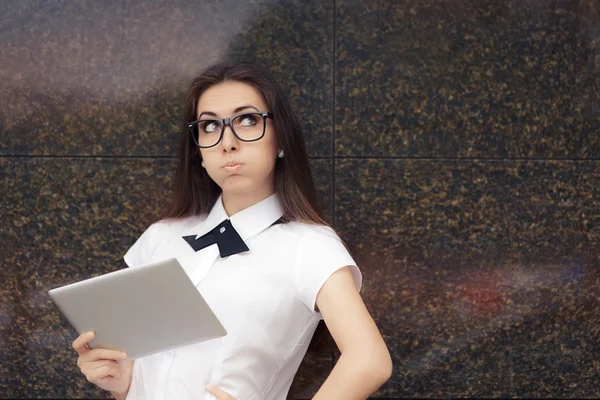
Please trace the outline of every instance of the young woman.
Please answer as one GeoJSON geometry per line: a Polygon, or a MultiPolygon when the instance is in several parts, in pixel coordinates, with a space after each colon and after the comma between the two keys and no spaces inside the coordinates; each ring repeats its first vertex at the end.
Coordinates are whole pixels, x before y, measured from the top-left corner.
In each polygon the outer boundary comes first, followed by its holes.
{"type": "Polygon", "coordinates": [[[118,399],[208,399],[231,400],[285,399],[319,321],[324,320],[341,353],[340,359],[313,399],[365,399],[390,378],[392,366],[389,352],[359,294],[362,278],[360,271],[338,236],[326,223],[319,211],[305,147],[299,124],[284,93],[269,73],[251,64],[218,64],[208,69],[192,82],[185,103],[185,126],[181,138],[172,205],[165,217],[148,228],[123,257],[130,268],[172,257],[176,257],[229,333],[223,337],[122,363],[126,354],[106,349],[88,349],[87,344],[95,337],[92,332],[84,333],[72,343],[79,356],[77,364],[89,381],[112,393],[118,399]]]}

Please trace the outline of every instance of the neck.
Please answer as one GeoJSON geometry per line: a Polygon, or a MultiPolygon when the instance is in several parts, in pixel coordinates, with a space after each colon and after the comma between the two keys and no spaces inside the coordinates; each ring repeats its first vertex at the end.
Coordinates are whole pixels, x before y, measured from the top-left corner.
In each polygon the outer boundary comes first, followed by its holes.
{"type": "Polygon", "coordinates": [[[224,208],[228,216],[230,217],[243,210],[267,198],[276,192],[273,187],[268,190],[246,193],[242,193],[236,192],[237,193],[223,192],[222,199],[224,208]]]}

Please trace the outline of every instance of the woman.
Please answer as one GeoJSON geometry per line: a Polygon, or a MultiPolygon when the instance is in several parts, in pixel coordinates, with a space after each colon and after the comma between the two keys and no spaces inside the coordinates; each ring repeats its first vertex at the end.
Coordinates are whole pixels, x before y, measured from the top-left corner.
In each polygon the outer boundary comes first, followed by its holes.
{"type": "Polygon", "coordinates": [[[195,398],[229,400],[285,399],[320,318],[324,320],[341,353],[340,359],[313,399],[365,399],[391,377],[391,360],[386,345],[360,297],[361,273],[340,239],[324,220],[318,210],[315,189],[299,124],[286,97],[271,75],[257,66],[242,63],[213,65],[191,83],[185,102],[185,125],[181,138],[172,205],[162,220],[150,226],[123,257],[130,268],[172,257],[176,257],[227,330],[224,337],[122,363],[125,353],[105,349],[90,349],[86,346],[94,337],[92,332],[84,333],[72,343],[79,356],[78,365],[89,381],[112,393],[118,399],[176,399],[195,398]]]}

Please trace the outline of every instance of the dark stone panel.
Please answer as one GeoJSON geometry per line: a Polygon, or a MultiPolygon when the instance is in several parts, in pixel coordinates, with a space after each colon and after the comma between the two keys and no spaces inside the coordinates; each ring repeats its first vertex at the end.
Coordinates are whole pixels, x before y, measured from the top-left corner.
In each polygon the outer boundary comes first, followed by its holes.
{"type": "MultiPolygon", "coordinates": [[[[20,283],[18,277],[18,272],[10,263],[9,256],[4,249],[14,247],[14,243],[3,241],[2,243],[3,249],[0,250],[0,293],[0,372],[3,377],[3,382],[0,386],[0,397],[7,397],[4,387],[16,387],[17,366],[15,361],[20,359],[19,349],[16,344],[21,336],[19,316],[19,311],[20,303],[15,294],[20,292],[20,283]]],[[[0,227],[0,233],[5,229],[0,227]]]]}
{"type": "Polygon", "coordinates": [[[383,334],[394,359],[394,375],[375,396],[387,397],[598,397],[597,360],[600,349],[600,256],[599,200],[600,166],[598,162],[545,161],[541,162],[494,161],[338,160],[336,166],[335,218],[342,235],[348,242],[364,275],[363,298],[383,334]]]}
{"type": "Polygon", "coordinates": [[[226,59],[254,61],[271,69],[281,82],[300,115],[310,155],[322,157],[332,155],[333,74],[332,35],[333,8],[331,4],[286,0],[261,5],[232,1],[146,1],[132,0],[116,2],[40,2],[28,0],[2,2],[3,24],[0,34],[3,62],[0,68],[0,130],[4,139],[0,142],[0,155],[135,155],[174,156],[177,145],[185,91],[194,76],[210,64],[226,59]]]}
{"type": "Polygon", "coordinates": [[[114,147],[133,150],[134,144],[142,141],[130,135],[133,127],[129,119],[133,104],[139,100],[127,95],[122,76],[121,54],[128,47],[131,52],[135,46],[123,42],[123,2],[44,2],[27,0],[3,2],[6,14],[0,33],[0,46],[3,52],[3,62],[0,71],[0,128],[3,138],[0,144],[0,154],[100,154],[114,147]]]}
{"type": "Polygon", "coordinates": [[[70,159],[66,158],[0,159],[2,178],[0,184],[0,204],[3,209],[0,240],[3,244],[3,265],[9,265],[11,279],[3,281],[2,301],[8,300],[9,314],[8,324],[1,329],[11,332],[8,354],[18,356],[6,363],[2,363],[2,375],[10,377],[0,389],[0,397],[96,397],[104,395],[82,376],[76,365],[76,357],[70,346],[77,334],[62,316],[47,294],[49,289],[119,269],[125,266],[121,258],[124,253],[157,214],[168,198],[173,159],[126,160],[122,159],[70,159]]]}
{"type": "Polygon", "coordinates": [[[324,215],[327,222],[333,223],[333,200],[332,195],[333,191],[332,182],[332,171],[333,161],[330,159],[311,159],[309,162],[313,178],[317,191],[318,199],[324,215]]]}
{"type": "Polygon", "coordinates": [[[236,2],[236,7],[241,7],[245,12],[254,16],[233,40],[228,44],[229,58],[242,61],[249,61],[265,66],[274,73],[286,93],[299,117],[307,145],[308,155],[314,157],[325,157],[333,155],[332,137],[333,133],[333,2],[327,1],[278,0],[277,2],[268,2],[261,6],[236,2]]]}
{"type": "Polygon", "coordinates": [[[590,259],[597,260],[596,247],[600,232],[599,200],[600,164],[596,161],[470,161],[385,160],[369,159],[365,160],[336,160],[336,179],[335,210],[336,222],[345,234],[361,237],[366,232],[394,239],[400,254],[413,256],[431,262],[447,262],[450,268],[486,261],[500,266],[507,260],[520,262],[553,261],[560,257],[590,259]],[[357,204],[364,208],[352,211],[357,204]]]}
{"type": "MultiPolygon", "coordinates": [[[[0,205],[3,210],[0,237],[3,246],[0,257],[3,266],[10,266],[0,270],[1,285],[0,290],[0,372],[6,379],[0,389],[0,397],[97,397],[105,395],[86,381],[76,366],[76,357],[70,346],[77,335],[47,295],[49,289],[123,268],[122,255],[159,213],[170,197],[170,180],[175,163],[174,159],[31,158],[0,158],[0,205]]],[[[324,380],[331,366],[331,343],[326,336],[319,336],[315,340],[298,374],[293,393],[303,396],[324,380]]],[[[327,218],[331,220],[331,160],[310,160],[319,195],[323,200],[327,218]]]]}
{"type": "Polygon", "coordinates": [[[309,351],[305,357],[301,365],[288,394],[287,400],[297,400],[312,399],[314,395],[319,389],[331,371],[332,367],[332,359],[330,353],[319,354],[315,352],[309,351]]]}
{"type": "Polygon", "coordinates": [[[594,2],[482,1],[427,1],[343,0],[336,3],[337,32],[336,49],[336,155],[349,156],[570,158],[598,158],[600,151],[600,63],[598,48],[600,14],[594,2]]]}

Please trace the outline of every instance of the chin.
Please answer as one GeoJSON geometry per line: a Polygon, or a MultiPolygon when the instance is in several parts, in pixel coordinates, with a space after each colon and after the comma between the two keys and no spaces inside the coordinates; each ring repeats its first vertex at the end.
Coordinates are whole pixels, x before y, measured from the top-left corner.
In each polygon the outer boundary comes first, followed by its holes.
{"type": "Polygon", "coordinates": [[[246,193],[256,189],[255,183],[247,179],[238,176],[236,177],[229,177],[235,179],[228,179],[220,186],[223,192],[230,193],[246,193]]]}

